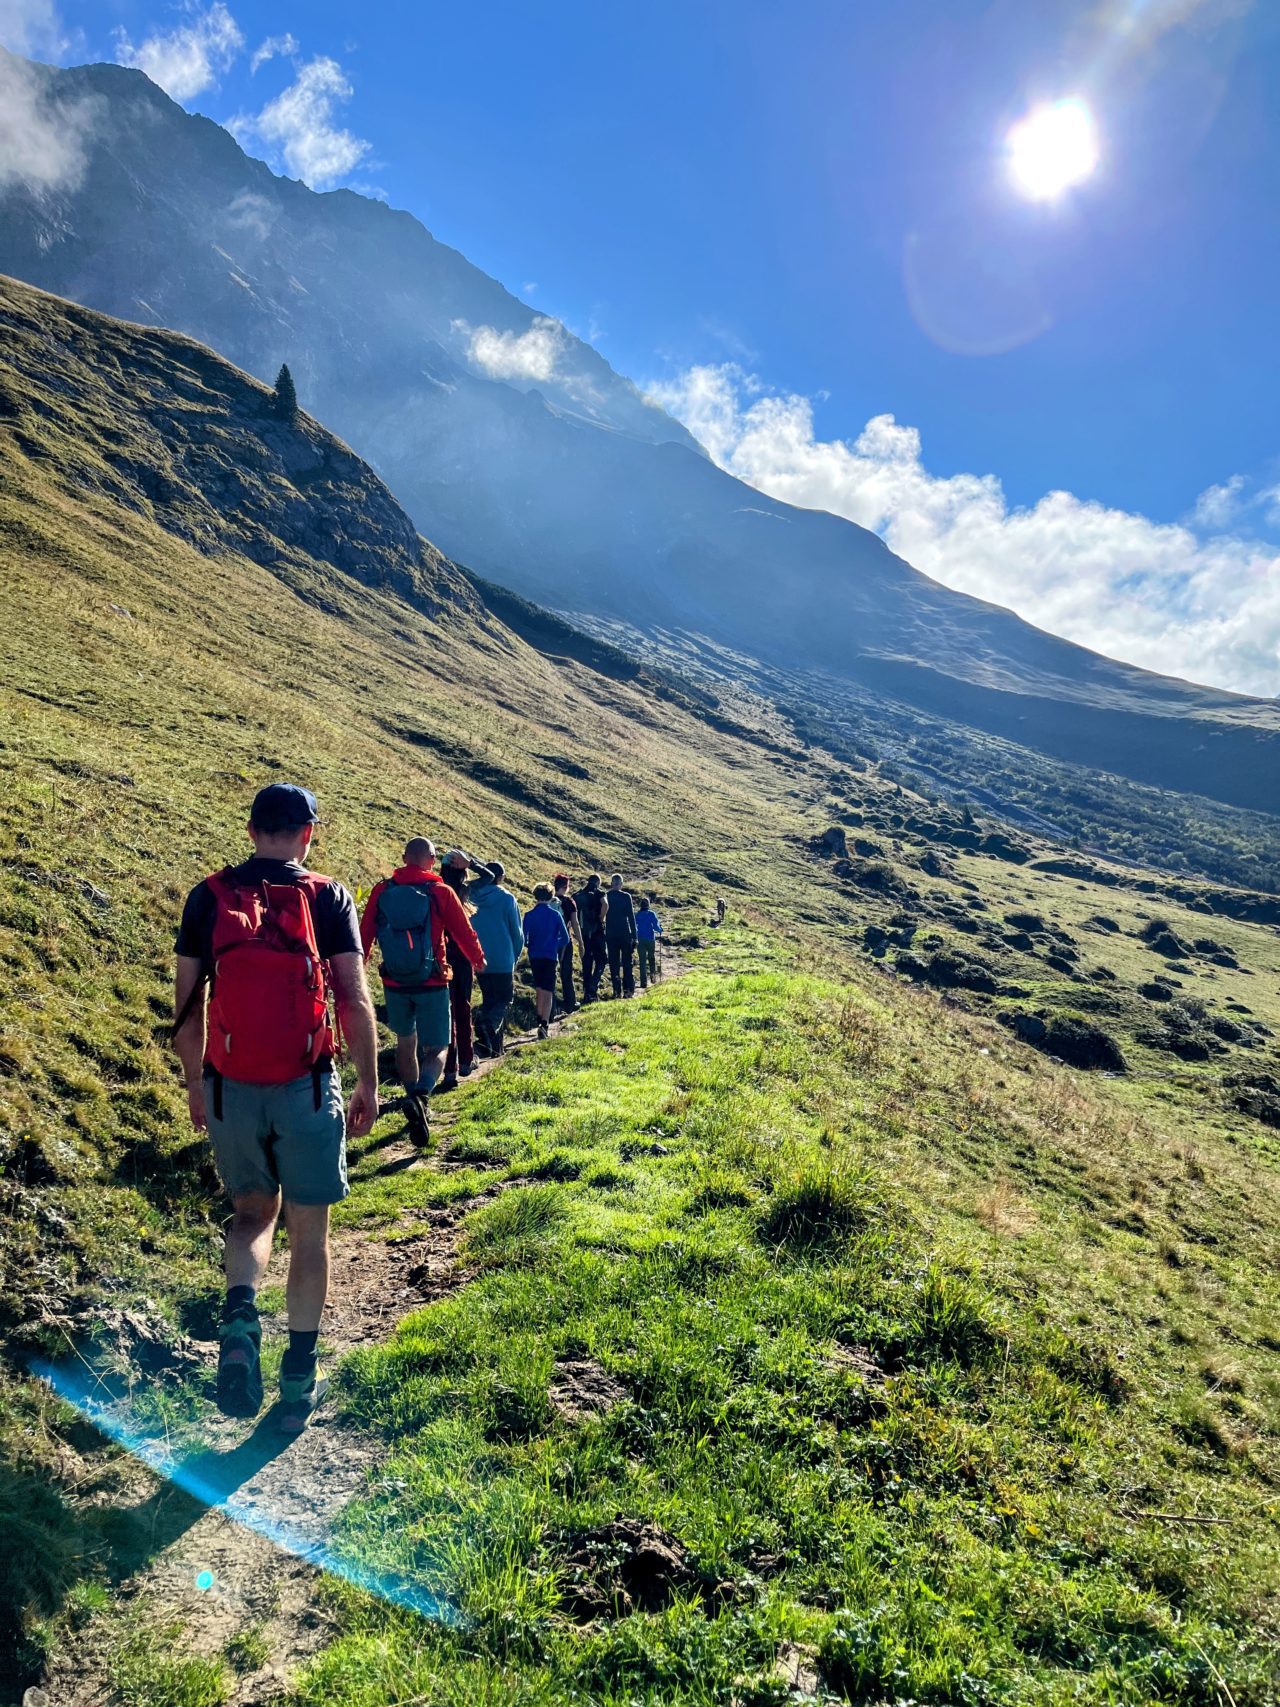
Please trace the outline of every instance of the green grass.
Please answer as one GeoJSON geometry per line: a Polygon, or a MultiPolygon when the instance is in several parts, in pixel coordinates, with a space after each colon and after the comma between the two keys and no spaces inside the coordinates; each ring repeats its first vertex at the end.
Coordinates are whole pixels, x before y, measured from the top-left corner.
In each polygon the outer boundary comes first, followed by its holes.
{"type": "Polygon", "coordinates": [[[182,1634],[179,1626],[160,1628],[140,1625],[114,1653],[109,1670],[111,1684],[131,1707],[221,1707],[229,1698],[229,1683],[223,1666],[215,1659],[199,1657],[182,1658],[174,1654],[173,1643],[182,1634]]]}
{"type": "MultiPolygon", "coordinates": [[[[769,1674],[783,1640],[814,1647],[826,1686],[855,1700],[1264,1703],[1274,1690],[1277,1388],[1265,1295],[1268,1241],[1205,1255],[1197,1284],[1173,1289],[1158,1237],[1111,1226],[1041,1177],[1036,1150],[1052,1147],[1068,1075],[1033,1061],[988,1114],[1004,1151],[970,1155],[961,1127],[972,1094],[955,1041],[937,1037],[921,1000],[888,1012],[834,984],[774,974],[692,975],[639,1007],[598,1013],[514,1074],[463,1096],[458,1136],[500,1120],[512,1134],[514,1167],[558,1141],[588,1164],[575,1180],[514,1186],[467,1218],[468,1242],[484,1267],[463,1292],[408,1319],[388,1345],[355,1355],[344,1383],[350,1416],[389,1435],[383,1490],[345,1514],[342,1545],[358,1560],[421,1585],[454,1611],[435,1626],[343,1590],[344,1635],[304,1674],[297,1700],[377,1707],[406,1699],[713,1703],[781,1700],[769,1674]],[[697,1588],[667,1607],[580,1627],[565,1608],[564,1541],[620,1514],[655,1521],[686,1549],[697,1588]],[[626,1387],[627,1401],[605,1417],[568,1424],[546,1398],[559,1355],[592,1356],[626,1387]],[[1232,1322],[1232,1390],[1205,1372],[1205,1348],[1232,1322]],[[589,1168],[617,1169],[626,1149],[631,1190],[601,1193],[589,1168]],[[624,1071],[604,1043],[625,1042],[624,1071]],[[1218,1521],[1177,1524],[1154,1512],[1218,1521]],[[666,1154],[642,1156],[658,1132],[666,1154]]],[[[1169,1139],[1100,1108],[1092,1134],[1130,1188],[1169,1165],[1169,1139]]]]}

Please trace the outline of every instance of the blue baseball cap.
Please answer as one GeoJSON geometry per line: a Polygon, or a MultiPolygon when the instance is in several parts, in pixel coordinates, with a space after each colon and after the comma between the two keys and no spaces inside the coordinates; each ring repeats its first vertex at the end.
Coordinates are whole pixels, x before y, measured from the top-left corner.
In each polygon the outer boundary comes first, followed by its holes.
{"type": "Polygon", "coordinates": [[[255,796],[251,810],[250,822],[256,828],[270,832],[302,827],[319,821],[316,797],[311,791],[294,784],[276,783],[262,788],[255,796]]]}

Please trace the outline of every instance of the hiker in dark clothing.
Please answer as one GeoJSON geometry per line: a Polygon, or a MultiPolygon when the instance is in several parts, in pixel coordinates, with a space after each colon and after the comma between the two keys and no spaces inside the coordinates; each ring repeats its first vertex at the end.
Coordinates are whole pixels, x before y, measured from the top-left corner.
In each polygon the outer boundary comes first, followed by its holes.
{"type": "Polygon", "coordinates": [[[636,916],[637,941],[640,985],[643,990],[651,979],[656,982],[658,978],[657,952],[657,941],[664,933],[657,915],[653,910],[648,896],[642,896],[639,911],[636,916]]]}
{"type": "Polygon", "coordinates": [[[584,952],[578,917],[578,903],[569,892],[569,877],[561,872],[553,878],[554,897],[551,904],[563,917],[571,939],[562,950],[559,963],[560,985],[560,1007],[565,1014],[572,1013],[577,1005],[573,972],[575,942],[580,955],[584,952]]]}
{"type": "Polygon", "coordinates": [[[318,813],[314,795],[297,785],[276,783],[258,791],[248,825],[254,856],[199,883],[187,898],[177,939],[176,1014],[173,1038],[185,1075],[192,1124],[210,1136],[217,1168],[234,1208],[223,1253],[227,1292],[220,1320],[216,1402],[225,1415],[256,1416],[264,1399],[256,1293],[264,1278],[278,1219],[282,1213],[290,1241],[287,1304],[289,1342],[281,1363],[276,1424],[290,1435],[303,1429],[321,1394],[315,1347],[329,1284],[329,1207],[347,1196],[345,1138],[368,1133],[379,1113],[376,1018],[366,985],[355,902],[341,883],[305,870],[318,813]],[[331,1025],[330,994],[358,1078],[345,1117],[331,1025]]]}
{"type": "Polygon", "coordinates": [[[485,954],[487,968],[478,974],[481,1002],[475,1024],[479,1043],[488,1056],[501,1056],[504,1051],[504,1030],[514,991],[514,969],[525,946],[520,912],[514,895],[503,886],[504,866],[495,860],[486,865],[471,868],[477,873],[471,885],[472,923],[485,954]]]}
{"type": "Polygon", "coordinates": [[[583,1005],[597,1000],[599,984],[605,968],[607,956],[604,926],[605,897],[598,874],[592,874],[576,897],[582,943],[583,1005]]]}
{"type": "Polygon", "coordinates": [[[613,874],[606,899],[605,922],[605,939],[614,998],[634,996],[634,958],[637,936],[634,906],[630,893],[623,889],[621,875],[613,874]]]}
{"type": "MultiPolygon", "coordinates": [[[[449,986],[452,1027],[444,1073],[436,1087],[437,1093],[456,1089],[459,1077],[470,1076],[474,1067],[474,1045],[472,1011],[474,973],[471,961],[459,943],[448,940],[447,953],[452,975],[449,986]]],[[[457,896],[465,911],[469,914],[467,874],[472,864],[471,856],[455,848],[445,855],[440,870],[441,878],[457,896]]]]}
{"type": "Polygon", "coordinates": [[[554,892],[550,885],[541,882],[534,889],[535,905],[523,917],[523,933],[535,986],[535,1002],[538,1018],[537,1036],[542,1039],[547,1038],[553,1003],[560,955],[568,940],[568,932],[563,917],[551,904],[554,892]]]}

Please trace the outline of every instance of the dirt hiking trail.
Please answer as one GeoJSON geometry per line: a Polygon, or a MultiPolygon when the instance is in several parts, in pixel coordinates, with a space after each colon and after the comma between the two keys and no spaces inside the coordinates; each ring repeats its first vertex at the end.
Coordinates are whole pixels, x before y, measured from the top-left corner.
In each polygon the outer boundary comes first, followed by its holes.
{"type": "MultiPolygon", "coordinates": [[[[266,1410],[251,1430],[209,1409],[200,1420],[196,1453],[170,1453],[151,1440],[141,1453],[122,1461],[109,1498],[120,1522],[107,1574],[117,1608],[171,1629],[173,1646],[182,1657],[222,1657],[233,1639],[253,1634],[245,1654],[267,1653],[266,1663],[231,1675],[227,1701],[237,1707],[262,1707],[281,1698],[298,1667],[327,1642],[333,1628],[315,1593],[337,1515],[361,1491],[387,1451],[384,1440],[341,1421],[331,1394],[300,1438],[289,1440],[272,1429],[266,1410]]],[[[341,1229],[333,1236],[331,1284],[322,1337],[323,1364],[332,1379],[347,1352],[387,1339],[403,1317],[458,1290],[470,1278],[458,1255],[461,1223],[470,1211],[509,1186],[497,1179],[474,1196],[443,1209],[412,1209],[375,1230],[341,1229]]],[[[22,1707],[125,1707],[127,1697],[110,1677],[118,1623],[111,1615],[92,1621],[58,1650],[39,1685],[28,1690],[22,1707]]],[[[466,1087],[538,1043],[535,1030],[508,1039],[504,1057],[480,1060],[458,1091],[431,1100],[431,1147],[419,1151],[400,1131],[378,1145],[379,1175],[421,1168],[449,1172],[447,1154],[466,1087]]],[[[568,1413],[593,1407],[592,1369],[564,1370],[552,1399],[568,1413]]],[[[127,1401],[107,1402],[89,1412],[103,1432],[118,1438],[129,1427],[127,1401]]],[[[658,987],[688,970],[675,948],[660,941],[658,987]]],[[[288,1251],[277,1243],[265,1285],[283,1287],[288,1251]]],[[[264,1339],[284,1337],[284,1309],[263,1313],[264,1339]]],[[[553,1023],[552,1036],[575,1028],[582,1008],[553,1023]]],[[[216,1344],[195,1342],[210,1367],[216,1360],[216,1344]]],[[[384,1115],[399,1109],[394,1096],[384,1106],[384,1115]]]]}

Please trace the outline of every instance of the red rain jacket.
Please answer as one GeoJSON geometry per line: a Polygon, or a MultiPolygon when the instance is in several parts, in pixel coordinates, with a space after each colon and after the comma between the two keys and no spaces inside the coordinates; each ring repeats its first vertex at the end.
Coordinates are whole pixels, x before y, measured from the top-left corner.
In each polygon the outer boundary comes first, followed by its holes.
{"type": "MultiPolygon", "coordinates": [[[[431,886],[433,952],[438,974],[427,982],[426,988],[437,988],[446,984],[453,975],[448,962],[446,938],[458,945],[476,970],[482,970],[485,962],[484,952],[462,904],[457,895],[436,872],[403,865],[395,871],[390,879],[380,881],[371,892],[361,919],[361,937],[366,963],[370,956],[375,942],[379,899],[388,882],[431,886]]],[[[397,986],[383,975],[383,983],[392,989],[397,986]]]]}

